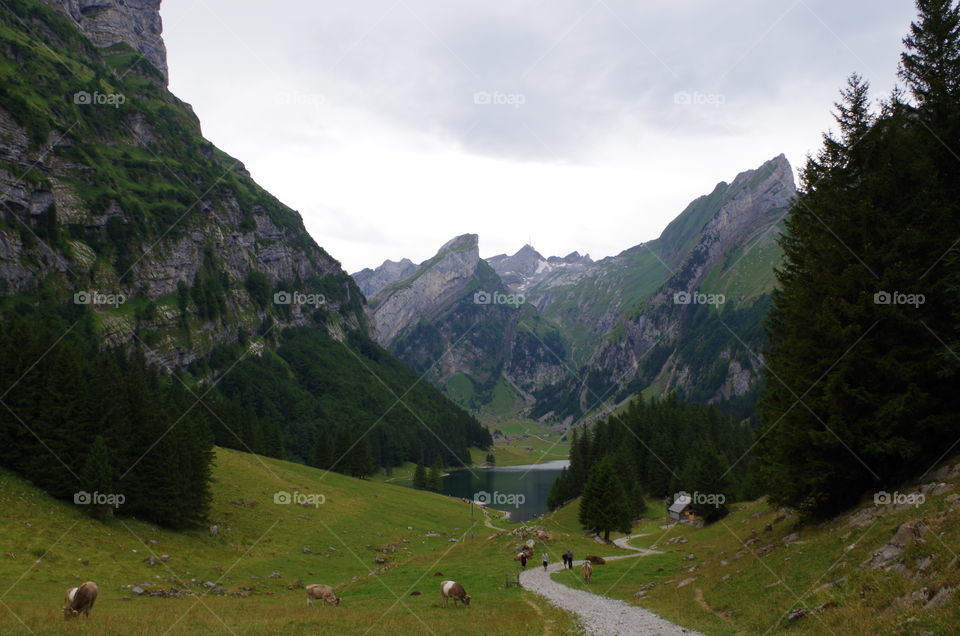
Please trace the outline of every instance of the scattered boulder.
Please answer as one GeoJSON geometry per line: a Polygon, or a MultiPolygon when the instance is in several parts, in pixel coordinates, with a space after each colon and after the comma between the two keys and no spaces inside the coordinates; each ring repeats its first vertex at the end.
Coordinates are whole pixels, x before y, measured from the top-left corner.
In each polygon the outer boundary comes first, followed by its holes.
{"type": "Polygon", "coordinates": [[[684,587],[695,581],[696,579],[695,577],[691,577],[681,581],[681,582],[676,585],[677,589],[684,587]]]}
{"type": "Polygon", "coordinates": [[[278,572],[274,571],[275,572],[271,572],[268,576],[268,578],[272,578],[276,579],[281,578],[282,575],[278,572]]]}
{"type": "Polygon", "coordinates": [[[922,541],[924,536],[929,532],[929,528],[923,520],[914,520],[901,525],[890,540],[870,557],[863,565],[872,569],[883,568],[889,570],[896,570],[903,574],[905,569],[908,575],[910,571],[901,564],[892,563],[900,557],[907,548],[915,542],[922,541]],[[901,568],[893,567],[900,564],[901,568]]]}
{"type": "Polygon", "coordinates": [[[219,531],[219,526],[217,525],[210,525],[209,530],[210,534],[214,536],[218,535],[219,531]]]}
{"type": "Polygon", "coordinates": [[[945,604],[951,599],[955,590],[952,588],[943,587],[929,600],[924,609],[932,609],[943,606],[945,604]]]}
{"type": "Polygon", "coordinates": [[[787,617],[789,622],[793,622],[802,618],[808,615],[809,611],[804,608],[796,608],[789,613],[787,617]]]}
{"type": "Polygon", "coordinates": [[[145,592],[144,588],[143,588],[138,585],[138,586],[133,587],[131,590],[132,593],[138,596],[143,595],[145,592]]]}

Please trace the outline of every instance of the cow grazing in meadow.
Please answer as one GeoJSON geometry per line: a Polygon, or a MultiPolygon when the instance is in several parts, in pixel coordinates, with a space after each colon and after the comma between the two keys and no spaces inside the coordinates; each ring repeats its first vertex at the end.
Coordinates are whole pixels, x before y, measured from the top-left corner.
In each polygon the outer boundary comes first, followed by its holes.
{"type": "Polygon", "coordinates": [[[78,616],[82,613],[88,617],[98,595],[99,591],[98,585],[94,582],[88,581],[77,587],[69,588],[66,593],[65,602],[63,609],[65,619],[69,619],[78,616]]]}
{"type": "Polygon", "coordinates": [[[592,575],[593,568],[590,561],[584,561],[581,567],[584,583],[588,584],[592,575]]]}
{"type": "Polygon", "coordinates": [[[605,560],[603,557],[590,555],[584,558],[593,565],[601,565],[605,564],[605,560]]]}
{"type": "Polygon", "coordinates": [[[469,606],[471,597],[466,592],[462,585],[453,581],[442,581],[440,588],[441,590],[441,595],[445,608],[447,605],[449,597],[454,599],[454,606],[455,608],[458,600],[466,607],[469,606]]]}
{"type": "Polygon", "coordinates": [[[319,600],[325,603],[329,603],[337,607],[341,600],[335,593],[332,586],[321,584],[312,584],[306,586],[307,604],[312,606],[313,600],[319,600]]]}

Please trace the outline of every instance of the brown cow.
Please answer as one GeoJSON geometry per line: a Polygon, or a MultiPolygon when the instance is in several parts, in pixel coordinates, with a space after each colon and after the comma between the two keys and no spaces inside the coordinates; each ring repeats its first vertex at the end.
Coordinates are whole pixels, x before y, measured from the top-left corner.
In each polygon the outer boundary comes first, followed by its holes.
{"type": "Polygon", "coordinates": [[[605,564],[605,560],[603,557],[590,555],[584,558],[589,562],[594,565],[601,565],[605,564]]]}
{"type": "Polygon", "coordinates": [[[308,605],[312,605],[314,599],[318,600],[338,606],[341,600],[335,593],[332,586],[321,584],[311,584],[306,586],[307,601],[308,605]]]}
{"type": "Polygon", "coordinates": [[[471,597],[465,591],[464,587],[456,582],[447,580],[442,582],[440,587],[441,591],[441,596],[446,608],[449,597],[454,599],[455,608],[458,600],[466,607],[469,607],[471,597]]]}
{"type": "Polygon", "coordinates": [[[584,561],[581,567],[584,583],[589,584],[593,569],[590,561],[584,561]]]}
{"type": "Polygon", "coordinates": [[[82,613],[88,617],[100,590],[95,582],[89,581],[77,587],[68,589],[66,593],[65,604],[63,611],[65,619],[69,619],[78,616],[82,613]]]}

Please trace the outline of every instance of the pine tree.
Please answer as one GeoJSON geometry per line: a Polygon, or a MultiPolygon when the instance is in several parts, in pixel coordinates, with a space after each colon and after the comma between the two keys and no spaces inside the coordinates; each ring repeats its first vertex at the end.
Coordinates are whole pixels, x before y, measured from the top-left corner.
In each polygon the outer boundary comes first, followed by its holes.
{"type": "Polygon", "coordinates": [[[417,489],[424,490],[428,488],[427,475],[424,465],[417,463],[415,469],[413,479],[413,487],[417,489]]]}
{"type": "Polygon", "coordinates": [[[758,446],[763,461],[762,476],[774,503],[789,505],[815,516],[826,516],[854,503],[864,492],[895,484],[936,461],[944,446],[956,440],[957,394],[945,372],[942,341],[951,341],[957,326],[948,318],[957,305],[948,283],[956,271],[948,253],[958,232],[958,166],[943,148],[944,131],[954,130],[960,111],[955,91],[958,83],[957,11],[944,1],[919,1],[921,19],[912,25],[902,66],[918,107],[907,106],[896,93],[875,118],[865,111],[866,89],[860,78],[852,77],[837,109],[839,137],[826,136],[823,150],[804,167],[801,192],[789,215],[783,239],[784,263],[777,273],[779,285],[768,320],[765,388],[760,407],[763,424],[758,446]],[[915,304],[890,301],[896,293],[925,299],[915,304]]]}
{"type": "Polygon", "coordinates": [[[435,492],[441,492],[443,487],[442,471],[440,467],[436,462],[430,469],[427,478],[427,484],[426,488],[435,492]]]}
{"type": "Polygon", "coordinates": [[[597,534],[603,534],[604,541],[609,541],[609,535],[611,531],[629,532],[632,526],[633,518],[631,507],[621,482],[616,474],[612,459],[601,459],[590,469],[581,499],[578,519],[582,527],[597,534]]]}
{"type": "Polygon", "coordinates": [[[960,100],[960,8],[953,6],[953,0],[916,0],[919,19],[911,24],[909,34],[903,42],[907,50],[901,54],[900,76],[905,82],[922,110],[933,122],[940,124],[948,117],[948,113],[956,111],[956,105],[960,100]]]}

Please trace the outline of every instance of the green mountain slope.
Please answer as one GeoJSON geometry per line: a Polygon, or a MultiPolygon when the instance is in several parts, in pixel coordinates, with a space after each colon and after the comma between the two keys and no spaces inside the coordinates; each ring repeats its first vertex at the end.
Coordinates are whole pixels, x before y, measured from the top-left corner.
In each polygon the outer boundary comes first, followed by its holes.
{"type": "Polygon", "coordinates": [[[0,579],[6,581],[0,611],[0,633],[13,635],[77,633],[206,634],[230,632],[240,634],[390,633],[403,634],[474,632],[479,623],[490,634],[542,633],[546,629],[565,631],[575,628],[572,619],[532,593],[503,587],[503,572],[512,570],[513,537],[491,538],[495,533],[459,499],[328,473],[296,464],[217,448],[211,519],[216,531],[172,532],[134,519],[113,518],[101,523],[87,517],[75,506],[55,500],[9,472],[0,471],[0,496],[6,522],[0,526],[0,579]],[[65,623],[59,608],[65,589],[87,580],[97,581],[101,592],[90,618],[65,623]],[[460,581],[474,598],[468,611],[441,608],[438,587],[443,577],[460,581]],[[333,584],[343,601],[339,607],[306,606],[303,583],[333,584]],[[291,495],[290,504],[274,503],[276,493],[291,495]]]}
{"type": "MultiPolygon", "coordinates": [[[[80,22],[35,0],[14,0],[0,6],[0,228],[0,310],[6,325],[19,316],[18,330],[2,334],[13,351],[23,341],[23,350],[3,358],[4,397],[11,408],[0,411],[0,439],[20,439],[37,413],[49,424],[41,434],[77,440],[62,465],[79,476],[95,436],[132,438],[148,452],[163,453],[140,413],[132,411],[129,431],[99,410],[76,407],[87,402],[78,383],[65,383],[61,396],[68,417],[57,418],[53,408],[16,396],[41,394],[45,386],[38,361],[64,348],[98,360],[100,349],[136,353],[137,373],[162,375],[158,386],[173,386],[182,394],[165,413],[178,436],[177,417],[187,411],[209,421],[202,425],[218,444],[307,461],[313,460],[319,439],[327,437],[334,451],[354,448],[359,456],[342,470],[356,474],[407,461],[469,462],[468,446],[489,444],[487,430],[373,342],[362,295],[352,279],[306,232],[300,215],[258,187],[241,164],[205,141],[192,109],[166,90],[165,75],[124,41],[98,49],[79,26],[125,12],[156,11],[159,4],[122,4],[83,13],[80,22]]],[[[113,461],[114,478],[121,479],[130,466],[125,460],[113,461]]],[[[61,496],[79,489],[73,476],[57,490],[61,496]]],[[[119,378],[104,393],[125,395],[119,378]]],[[[43,455],[54,466],[63,452],[43,455]]],[[[69,4],[49,0],[53,8],[69,4]]]]}

